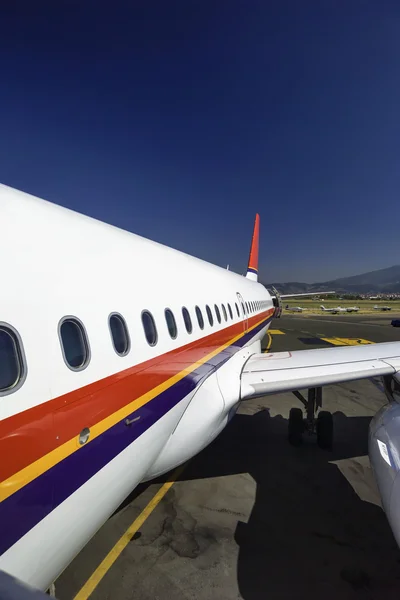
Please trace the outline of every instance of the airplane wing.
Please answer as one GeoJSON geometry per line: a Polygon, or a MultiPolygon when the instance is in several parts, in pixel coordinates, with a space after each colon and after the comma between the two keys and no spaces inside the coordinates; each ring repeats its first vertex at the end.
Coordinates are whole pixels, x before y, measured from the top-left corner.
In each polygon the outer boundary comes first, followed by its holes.
{"type": "Polygon", "coordinates": [[[258,354],[252,355],[245,364],[242,372],[241,383],[241,398],[246,399],[269,394],[311,388],[348,381],[379,376],[394,374],[400,370],[400,342],[389,342],[369,345],[351,346],[283,352],[258,354]]]}
{"type": "Polygon", "coordinates": [[[303,297],[316,296],[316,295],[320,296],[324,296],[333,294],[337,293],[334,291],[331,291],[327,292],[313,292],[303,293],[283,294],[279,294],[280,298],[284,299],[285,298],[303,297]]]}

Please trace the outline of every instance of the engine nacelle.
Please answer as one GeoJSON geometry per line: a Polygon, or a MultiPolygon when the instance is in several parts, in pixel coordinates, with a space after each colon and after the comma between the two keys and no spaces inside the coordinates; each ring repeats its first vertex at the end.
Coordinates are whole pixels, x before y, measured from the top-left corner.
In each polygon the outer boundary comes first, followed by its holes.
{"type": "Polygon", "coordinates": [[[396,402],[400,404],[400,373],[396,373],[393,375],[389,375],[382,377],[384,389],[387,398],[389,402],[396,402]]]}
{"type": "Polygon", "coordinates": [[[386,395],[391,399],[390,403],[381,408],[370,423],[368,444],[369,448],[369,457],[381,497],[383,507],[392,530],[398,544],[400,547],[400,426],[400,402],[393,399],[397,397],[400,401],[400,390],[398,380],[391,377],[384,382],[386,395]]]}

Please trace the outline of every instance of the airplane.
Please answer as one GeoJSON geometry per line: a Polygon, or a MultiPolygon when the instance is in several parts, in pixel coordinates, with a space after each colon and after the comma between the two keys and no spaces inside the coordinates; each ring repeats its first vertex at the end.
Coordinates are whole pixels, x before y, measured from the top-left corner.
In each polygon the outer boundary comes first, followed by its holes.
{"type": "Polygon", "coordinates": [[[306,310],[299,306],[293,307],[289,307],[288,305],[284,308],[287,310],[293,312],[303,312],[301,311],[306,310]]]}
{"type": "Polygon", "coordinates": [[[327,312],[334,314],[342,313],[347,312],[346,308],[338,307],[340,306],[333,308],[327,308],[322,305],[320,307],[322,311],[327,312]]]}
{"type": "Polygon", "coordinates": [[[357,312],[359,311],[359,307],[354,306],[352,307],[347,307],[345,308],[346,312],[350,312],[349,313],[353,312],[357,312]]]}
{"type": "Polygon", "coordinates": [[[234,416],[242,401],[293,390],[305,408],[292,407],[288,421],[288,442],[299,446],[305,434],[315,434],[319,447],[330,449],[333,438],[332,414],[322,409],[322,386],[365,378],[382,377],[389,403],[376,417],[370,430],[370,456],[392,530],[400,544],[399,489],[396,413],[400,407],[396,395],[400,382],[400,342],[283,352],[261,353],[261,343],[277,311],[269,292],[258,280],[259,214],[255,219],[246,277],[5,185],[0,185],[0,247],[2,283],[0,309],[0,570],[44,592],[140,482],[151,480],[186,462],[214,440],[234,416]],[[298,390],[309,390],[304,398],[298,390]]]}
{"type": "Polygon", "coordinates": [[[375,310],[390,311],[392,307],[388,306],[384,306],[376,305],[373,307],[374,309],[375,310]]]}

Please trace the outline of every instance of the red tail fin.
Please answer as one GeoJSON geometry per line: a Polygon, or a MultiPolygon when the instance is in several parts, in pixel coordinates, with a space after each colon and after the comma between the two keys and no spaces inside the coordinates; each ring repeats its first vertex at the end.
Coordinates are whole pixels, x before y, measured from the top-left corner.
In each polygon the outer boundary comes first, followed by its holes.
{"type": "Polygon", "coordinates": [[[260,218],[258,212],[255,218],[254,227],[251,245],[248,264],[247,272],[246,277],[255,281],[258,281],[258,265],[259,243],[259,226],[260,218]]]}

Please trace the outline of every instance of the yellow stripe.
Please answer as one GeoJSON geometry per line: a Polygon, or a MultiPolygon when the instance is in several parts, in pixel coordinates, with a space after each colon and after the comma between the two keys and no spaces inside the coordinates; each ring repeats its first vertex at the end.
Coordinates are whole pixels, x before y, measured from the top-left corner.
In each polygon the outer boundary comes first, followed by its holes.
{"type": "Polygon", "coordinates": [[[283,331],[279,330],[269,330],[269,333],[272,335],[285,335],[285,333],[283,331]]]}
{"type": "Polygon", "coordinates": [[[268,330],[267,334],[268,340],[267,346],[264,351],[264,353],[268,353],[272,344],[272,338],[270,333],[268,330]]]}
{"type": "MultiPolygon", "coordinates": [[[[183,370],[110,415],[90,428],[90,438],[86,445],[90,443],[106,431],[163,392],[172,386],[232,344],[261,324],[268,317],[264,317],[250,328],[236,336],[226,343],[183,370]]],[[[80,449],[81,447],[78,442],[77,437],[71,439],[5,480],[0,485],[0,501],[4,500],[45,472],[56,464],[80,449]]]]}
{"type": "Polygon", "coordinates": [[[93,592],[103,578],[132,539],[135,534],[153,511],[174,483],[179,476],[186,467],[188,462],[174,471],[171,477],[170,481],[166,482],[152,499],[141,513],[129,527],[100,564],[76,595],[73,600],[86,600],[93,592]]]}
{"type": "Polygon", "coordinates": [[[355,345],[353,346],[368,344],[373,344],[374,342],[365,339],[359,338],[338,338],[334,337],[336,338],[321,338],[322,340],[338,346],[349,345],[355,345]]]}

